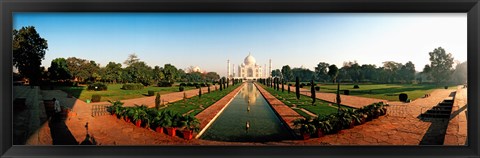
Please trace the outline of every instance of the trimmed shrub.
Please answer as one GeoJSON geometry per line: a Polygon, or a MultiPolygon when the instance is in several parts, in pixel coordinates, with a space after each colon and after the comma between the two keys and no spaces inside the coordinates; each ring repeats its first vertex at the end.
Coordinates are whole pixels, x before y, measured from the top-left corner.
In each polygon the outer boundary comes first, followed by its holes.
{"type": "Polygon", "coordinates": [[[180,92],[184,91],[184,87],[183,86],[179,86],[179,90],[180,92]]]}
{"type": "Polygon", "coordinates": [[[192,87],[193,85],[193,83],[187,83],[186,86],[192,87]]]}
{"type": "Polygon", "coordinates": [[[320,91],[320,87],[318,86],[316,86],[315,89],[315,91],[320,91]]]}
{"type": "Polygon", "coordinates": [[[202,87],[206,87],[206,84],[205,83],[201,83],[200,86],[202,87]]]}
{"type": "Polygon", "coordinates": [[[148,96],[154,96],[154,94],[155,92],[151,90],[148,91],[148,96]]]}
{"type": "Polygon", "coordinates": [[[404,93],[400,93],[402,94],[399,94],[399,100],[403,102],[406,102],[408,98],[408,95],[404,93]]]}
{"type": "Polygon", "coordinates": [[[172,82],[166,81],[159,81],[157,84],[158,87],[170,87],[174,84],[172,82]]]}
{"type": "Polygon", "coordinates": [[[200,85],[198,84],[195,85],[196,88],[200,88],[200,85]]]}
{"type": "Polygon", "coordinates": [[[448,89],[448,86],[444,86],[445,89],[448,89]]]}
{"type": "Polygon", "coordinates": [[[121,89],[126,90],[136,90],[143,89],[144,87],[144,85],[139,83],[126,83],[128,84],[124,84],[121,89]]]}
{"type": "Polygon", "coordinates": [[[107,89],[107,85],[103,83],[97,82],[98,83],[89,84],[87,88],[87,90],[103,91],[106,91],[107,89]]]}
{"type": "Polygon", "coordinates": [[[351,91],[347,90],[344,90],[344,95],[349,95],[350,93],[349,92],[351,91]]]}
{"type": "Polygon", "coordinates": [[[93,96],[92,94],[92,98],[91,101],[94,102],[100,102],[101,98],[101,96],[96,94],[94,94],[93,96]]]}
{"type": "Polygon", "coordinates": [[[186,86],[188,85],[184,83],[180,83],[179,86],[186,86]]]}
{"type": "Polygon", "coordinates": [[[360,87],[358,85],[354,85],[353,87],[354,89],[358,89],[360,87]]]}

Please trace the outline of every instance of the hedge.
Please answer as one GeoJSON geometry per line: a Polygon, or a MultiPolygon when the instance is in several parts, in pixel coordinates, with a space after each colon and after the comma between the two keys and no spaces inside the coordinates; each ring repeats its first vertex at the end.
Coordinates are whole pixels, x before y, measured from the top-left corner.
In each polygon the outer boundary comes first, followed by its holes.
{"type": "Polygon", "coordinates": [[[126,83],[128,84],[124,84],[121,89],[126,90],[136,90],[143,89],[144,87],[144,85],[139,83],[126,83]]]}

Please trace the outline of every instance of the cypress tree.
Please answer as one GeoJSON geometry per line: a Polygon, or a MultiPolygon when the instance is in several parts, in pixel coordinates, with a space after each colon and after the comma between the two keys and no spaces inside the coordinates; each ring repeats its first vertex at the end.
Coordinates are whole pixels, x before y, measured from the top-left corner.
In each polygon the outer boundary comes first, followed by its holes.
{"type": "Polygon", "coordinates": [[[160,103],[161,99],[160,101],[161,97],[159,92],[157,92],[155,100],[155,108],[158,109],[160,108],[160,103]]]}
{"type": "Polygon", "coordinates": [[[296,77],[296,95],[298,101],[300,98],[300,90],[299,77],[296,77]]]}
{"type": "Polygon", "coordinates": [[[284,92],[284,82],[283,77],[281,81],[282,87],[282,92],[284,92]]]}
{"type": "Polygon", "coordinates": [[[201,87],[199,87],[199,98],[201,98],[202,92],[201,87]]]}
{"type": "Polygon", "coordinates": [[[313,106],[316,100],[316,93],[315,92],[313,78],[311,81],[311,92],[312,104],[313,106]]]}

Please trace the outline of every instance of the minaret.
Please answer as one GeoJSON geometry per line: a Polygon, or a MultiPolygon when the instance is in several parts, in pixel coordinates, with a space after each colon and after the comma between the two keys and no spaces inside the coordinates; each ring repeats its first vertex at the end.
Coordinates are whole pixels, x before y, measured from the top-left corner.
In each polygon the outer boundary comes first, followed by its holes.
{"type": "Polygon", "coordinates": [[[230,63],[228,59],[227,62],[227,78],[230,78],[230,63]]]}
{"type": "Polygon", "coordinates": [[[267,68],[266,64],[264,64],[263,71],[263,77],[266,78],[267,76],[267,72],[266,74],[267,68]]]}
{"type": "Polygon", "coordinates": [[[235,77],[235,64],[233,64],[232,67],[232,77],[235,77]]]}
{"type": "Polygon", "coordinates": [[[269,61],[269,69],[268,76],[271,77],[272,67],[272,62],[270,58],[269,61]]]}

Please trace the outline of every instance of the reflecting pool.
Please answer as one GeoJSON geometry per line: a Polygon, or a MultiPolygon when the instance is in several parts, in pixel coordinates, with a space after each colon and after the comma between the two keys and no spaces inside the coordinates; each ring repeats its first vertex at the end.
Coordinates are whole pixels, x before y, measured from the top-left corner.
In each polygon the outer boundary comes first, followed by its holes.
{"type": "Polygon", "coordinates": [[[261,142],[285,140],[290,140],[294,138],[289,130],[280,120],[264,98],[257,89],[253,83],[246,83],[244,86],[220,115],[201,136],[200,139],[221,141],[244,142],[261,142]]]}

